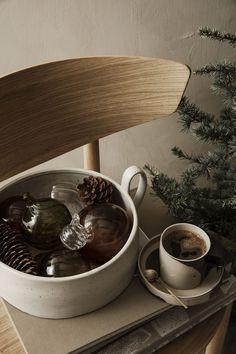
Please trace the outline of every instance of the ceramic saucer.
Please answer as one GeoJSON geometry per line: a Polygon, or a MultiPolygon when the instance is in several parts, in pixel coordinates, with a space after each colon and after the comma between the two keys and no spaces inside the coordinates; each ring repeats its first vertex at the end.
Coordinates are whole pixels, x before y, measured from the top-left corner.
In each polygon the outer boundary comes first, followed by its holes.
{"type": "MultiPolygon", "coordinates": [[[[169,294],[167,290],[162,286],[160,282],[156,281],[151,283],[145,278],[144,273],[145,269],[155,269],[159,272],[159,252],[160,234],[150,240],[142,249],[139,255],[138,264],[139,274],[142,281],[150,292],[156,296],[161,298],[168,303],[175,305],[180,305],[173,296],[169,294]]],[[[224,268],[215,266],[209,266],[207,273],[201,284],[193,289],[183,290],[176,289],[168,286],[187,306],[197,305],[205,302],[209,300],[214,291],[220,283],[224,272],[224,268]]]]}

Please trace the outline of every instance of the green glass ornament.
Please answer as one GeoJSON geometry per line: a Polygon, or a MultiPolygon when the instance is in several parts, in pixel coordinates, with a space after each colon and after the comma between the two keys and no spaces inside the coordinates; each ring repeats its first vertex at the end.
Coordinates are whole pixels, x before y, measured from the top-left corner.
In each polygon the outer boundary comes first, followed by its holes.
{"type": "Polygon", "coordinates": [[[71,220],[71,216],[66,206],[54,199],[50,198],[39,199],[37,200],[33,198],[27,193],[23,194],[23,198],[26,202],[26,211],[22,221],[22,225],[24,233],[25,238],[27,242],[36,248],[41,249],[52,249],[60,244],[60,233],[62,229],[65,225],[69,224],[71,220]]]}

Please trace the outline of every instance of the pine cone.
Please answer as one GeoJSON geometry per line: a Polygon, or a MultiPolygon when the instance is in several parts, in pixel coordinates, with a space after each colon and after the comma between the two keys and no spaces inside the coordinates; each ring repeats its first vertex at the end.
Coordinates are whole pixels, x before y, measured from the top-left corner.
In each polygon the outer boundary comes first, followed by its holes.
{"type": "Polygon", "coordinates": [[[84,178],[83,183],[78,185],[79,195],[82,202],[86,205],[91,205],[97,203],[111,202],[112,199],[113,187],[112,183],[100,177],[89,176],[84,178]]]}
{"type": "Polygon", "coordinates": [[[21,233],[17,230],[10,227],[12,226],[2,222],[0,224],[0,261],[11,267],[15,269],[29,274],[38,275],[38,268],[37,263],[33,259],[29,251],[21,233]]]}

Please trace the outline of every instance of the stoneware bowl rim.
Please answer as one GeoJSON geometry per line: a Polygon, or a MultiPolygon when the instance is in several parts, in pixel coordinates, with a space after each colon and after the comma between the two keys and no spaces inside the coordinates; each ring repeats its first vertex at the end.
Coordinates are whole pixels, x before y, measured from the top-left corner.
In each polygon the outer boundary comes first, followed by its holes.
{"type": "Polygon", "coordinates": [[[123,194],[128,201],[131,208],[133,220],[133,224],[128,238],[126,242],[120,251],[112,258],[108,261],[102,265],[96,268],[86,272],[79,274],[69,276],[61,277],[49,277],[37,276],[25,273],[17,270],[7,265],[0,261],[0,267],[14,273],[18,276],[23,278],[37,282],[45,282],[58,283],[70,281],[79,279],[91,276],[107,268],[119,258],[120,258],[121,254],[125,253],[129,246],[132,242],[134,237],[137,237],[136,233],[138,226],[137,213],[132,199],[128,193],[123,189],[121,185],[112,179],[101,173],[95,172],[95,171],[78,168],[66,168],[54,169],[46,168],[48,169],[43,169],[36,172],[31,172],[19,177],[14,178],[9,182],[3,185],[0,189],[0,194],[4,190],[19,182],[24,181],[33,177],[39,176],[43,174],[62,173],[68,172],[69,173],[77,173],[86,175],[93,175],[103,177],[114,185],[122,195],[123,194]]]}

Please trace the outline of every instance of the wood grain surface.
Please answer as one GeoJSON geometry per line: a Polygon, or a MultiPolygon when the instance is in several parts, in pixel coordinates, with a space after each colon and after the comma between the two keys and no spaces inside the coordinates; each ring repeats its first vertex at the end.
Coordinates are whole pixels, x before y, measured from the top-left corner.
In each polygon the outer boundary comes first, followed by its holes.
{"type": "Polygon", "coordinates": [[[25,351],[15,330],[7,313],[5,309],[2,301],[0,299],[0,353],[3,354],[25,354],[25,351]]]}
{"type": "Polygon", "coordinates": [[[91,57],[54,62],[29,68],[4,77],[0,79],[0,109],[1,125],[0,154],[0,178],[3,180],[36,165],[103,137],[124,129],[150,121],[170,114],[176,110],[188,80],[190,71],[185,65],[172,61],[152,58],[134,57],[91,57]]]}

